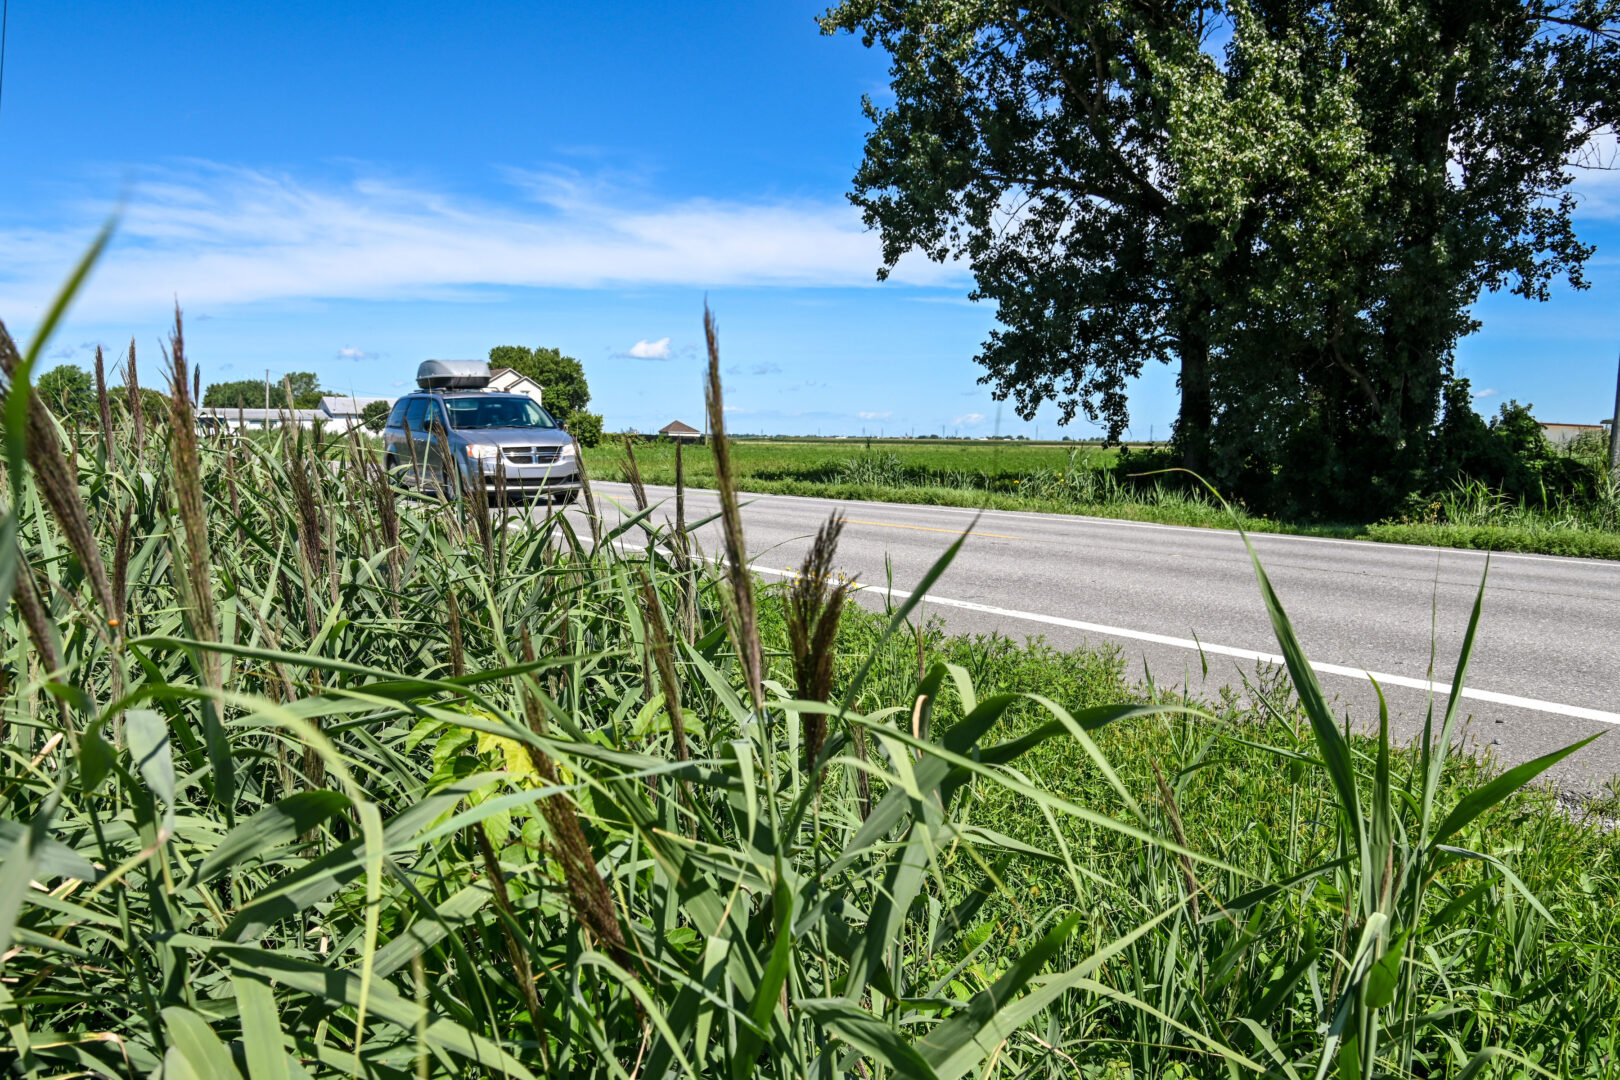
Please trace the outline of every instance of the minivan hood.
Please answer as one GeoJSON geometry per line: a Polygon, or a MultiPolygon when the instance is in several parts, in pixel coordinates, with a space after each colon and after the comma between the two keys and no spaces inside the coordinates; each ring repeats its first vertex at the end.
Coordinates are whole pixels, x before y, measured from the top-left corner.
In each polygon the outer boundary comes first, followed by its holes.
{"type": "Polygon", "coordinates": [[[482,429],[459,429],[454,433],[462,442],[479,445],[512,446],[564,446],[573,441],[568,433],[559,429],[515,428],[486,428],[482,429]]]}

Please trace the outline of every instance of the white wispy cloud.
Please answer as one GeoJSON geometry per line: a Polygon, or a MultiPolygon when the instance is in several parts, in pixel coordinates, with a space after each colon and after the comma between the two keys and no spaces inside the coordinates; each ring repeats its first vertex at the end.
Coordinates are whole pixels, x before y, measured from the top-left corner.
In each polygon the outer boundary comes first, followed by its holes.
{"type": "Polygon", "coordinates": [[[656,341],[640,340],[628,349],[624,355],[630,358],[646,360],[667,360],[671,358],[670,337],[665,337],[656,341]]]}
{"type": "Polygon", "coordinates": [[[856,414],[859,419],[866,420],[883,420],[891,418],[893,415],[892,411],[877,412],[867,411],[861,411],[856,414]]]}
{"type": "MultiPolygon", "coordinates": [[[[853,208],[839,201],[656,200],[578,178],[509,172],[511,198],[485,202],[395,181],[361,177],[340,184],[312,182],[287,173],[192,162],[145,172],[133,183],[114,243],[80,299],[80,313],[145,312],[180,302],[193,307],[304,299],[484,299],[492,287],[590,288],[625,284],[697,286],[844,286],[872,284],[881,255],[877,236],[866,231],[853,208]]],[[[66,207],[60,228],[18,227],[0,230],[0,302],[9,313],[41,307],[66,275],[102,218],[106,207],[66,207]]],[[[902,262],[892,279],[909,284],[962,284],[965,271],[920,260],[902,262]]]]}
{"type": "Polygon", "coordinates": [[[964,427],[970,427],[982,424],[986,419],[984,415],[976,412],[972,412],[955,417],[951,422],[951,426],[964,427]]]}
{"type": "Polygon", "coordinates": [[[378,358],[378,354],[350,346],[345,346],[338,351],[338,358],[358,361],[363,360],[369,360],[378,358]]]}
{"type": "Polygon", "coordinates": [[[1474,391],[1471,396],[1476,399],[1492,397],[1498,395],[1499,391],[1494,388],[1487,388],[1476,391],[1474,391]]]}

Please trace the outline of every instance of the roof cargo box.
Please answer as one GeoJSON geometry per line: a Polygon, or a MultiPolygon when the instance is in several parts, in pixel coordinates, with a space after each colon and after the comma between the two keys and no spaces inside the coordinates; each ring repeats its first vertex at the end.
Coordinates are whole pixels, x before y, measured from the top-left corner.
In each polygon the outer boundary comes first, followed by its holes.
{"type": "Polygon", "coordinates": [[[426,360],[419,367],[417,377],[418,386],[423,389],[481,389],[487,386],[491,378],[488,362],[483,360],[426,360]]]}

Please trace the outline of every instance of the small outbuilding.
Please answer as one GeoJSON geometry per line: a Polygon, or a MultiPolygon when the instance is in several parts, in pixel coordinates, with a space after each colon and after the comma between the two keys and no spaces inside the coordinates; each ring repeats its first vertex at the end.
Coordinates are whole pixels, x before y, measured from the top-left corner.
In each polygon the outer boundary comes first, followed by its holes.
{"type": "Polygon", "coordinates": [[[704,440],[702,433],[681,421],[673,421],[658,432],[659,437],[695,443],[700,443],[704,440]]]}

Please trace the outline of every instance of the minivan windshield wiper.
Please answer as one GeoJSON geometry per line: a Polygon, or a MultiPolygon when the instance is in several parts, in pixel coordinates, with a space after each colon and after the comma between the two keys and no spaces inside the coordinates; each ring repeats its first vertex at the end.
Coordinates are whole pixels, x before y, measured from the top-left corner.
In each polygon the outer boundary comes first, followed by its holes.
{"type": "Polygon", "coordinates": [[[505,428],[557,429],[556,421],[539,405],[530,399],[514,397],[468,398],[448,398],[444,400],[452,427],[459,430],[505,428]]]}

